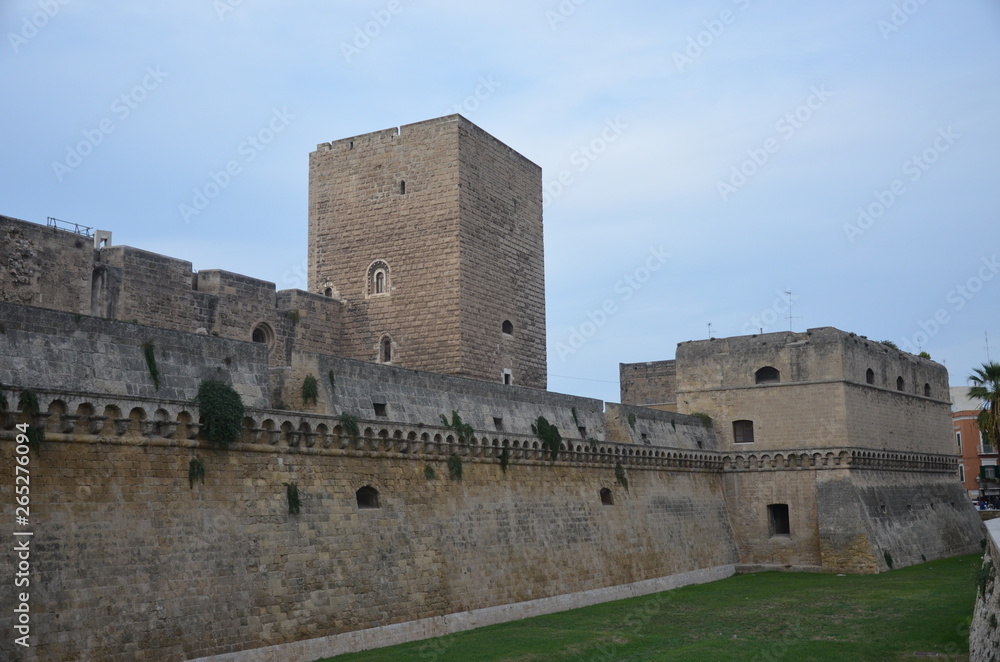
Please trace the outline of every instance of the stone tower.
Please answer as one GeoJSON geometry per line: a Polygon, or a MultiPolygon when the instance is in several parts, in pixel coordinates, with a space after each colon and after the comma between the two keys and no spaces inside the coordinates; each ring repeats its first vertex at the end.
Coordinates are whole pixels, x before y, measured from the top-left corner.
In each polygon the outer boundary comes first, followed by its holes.
{"type": "Polygon", "coordinates": [[[310,157],[309,204],[309,286],[312,291],[341,299],[346,302],[341,341],[344,356],[428,371],[539,388],[547,386],[546,360],[541,168],[459,115],[440,118],[318,145],[310,157]]]}

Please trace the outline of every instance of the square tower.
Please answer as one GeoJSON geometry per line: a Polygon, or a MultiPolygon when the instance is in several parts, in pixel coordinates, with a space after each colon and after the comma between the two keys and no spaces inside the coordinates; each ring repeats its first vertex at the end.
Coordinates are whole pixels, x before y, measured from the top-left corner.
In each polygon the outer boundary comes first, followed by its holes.
{"type": "Polygon", "coordinates": [[[440,118],[318,145],[310,157],[309,204],[309,289],[343,299],[347,304],[342,334],[343,353],[348,357],[457,376],[541,388],[547,385],[546,360],[541,168],[459,115],[440,118]]]}

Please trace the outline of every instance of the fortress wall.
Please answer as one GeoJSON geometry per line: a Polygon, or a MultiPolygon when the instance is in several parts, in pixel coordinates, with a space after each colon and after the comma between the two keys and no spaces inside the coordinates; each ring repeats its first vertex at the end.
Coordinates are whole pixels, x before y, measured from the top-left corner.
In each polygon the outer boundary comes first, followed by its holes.
{"type": "Polygon", "coordinates": [[[4,301],[44,307],[75,313],[85,313],[88,309],[83,302],[89,302],[94,255],[93,239],[77,234],[0,215],[0,301],[4,301]]]}
{"type": "MultiPolygon", "coordinates": [[[[298,313],[299,321],[292,324],[283,323],[286,333],[293,336],[293,341],[286,343],[290,351],[280,355],[280,365],[289,365],[291,361],[290,348],[294,347],[297,351],[328,354],[338,354],[342,345],[344,304],[339,300],[300,290],[281,290],[277,294],[278,321],[291,321],[287,313],[298,313]]],[[[277,363],[272,356],[272,366],[277,363]]]]}
{"type": "MultiPolygon", "coordinates": [[[[617,484],[613,464],[513,459],[505,474],[496,460],[473,453],[464,457],[462,480],[448,479],[447,450],[433,456],[371,451],[377,439],[342,448],[237,445],[224,452],[159,438],[66,436],[53,433],[31,462],[32,573],[30,590],[33,648],[17,653],[23,660],[84,659],[130,662],[141,655],[157,660],[178,660],[300,641],[391,624],[563,595],[562,608],[573,607],[585,591],[715,567],[730,575],[736,560],[719,475],[705,470],[675,469],[670,471],[626,462],[629,491],[617,484]],[[366,484],[378,489],[380,509],[359,509],[355,492],[366,484]],[[204,484],[187,485],[188,462],[197,455],[207,470],[204,484]],[[302,513],[290,516],[284,483],[297,483],[302,513]],[[615,505],[601,505],[600,488],[611,489],[615,505]]],[[[13,474],[13,432],[0,432],[0,470],[13,474]]],[[[11,633],[12,593],[0,594],[0,627],[11,633]]],[[[12,577],[13,554],[0,555],[0,572],[12,577]]],[[[0,656],[14,654],[10,636],[0,643],[0,656]]],[[[12,486],[0,486],[0,498],[13,501],[12,486]]],[[[313,660],[279,654],[266,659],[313,660]]],[[[508,611],[508,619],[522,614],[520,607],[508,611]]]]}
{"type": "Polygon", "coordinates": [[[202,379],[218,379],[232,383],[248,406],[268,407],[266,349],[262,345],[109,320],[45,309],[0,302],[0,316],[5,330],[0,335],[0,383],[31,389],[97,393],[181,401],[193,400],[202,379]],[[146,362],[143,345],[152,340],[160,378],[160,389],[156,391],[146,362]]]}
{"type": "Polygon", "coordinates": [[[850,572],[877,572],[889,569],[885,553],[890,553],[896,568],[936,559],[978,552],[984,532],[978,513],[971,507],[964,489],[953,472],[878,471],[853,469],[848,471],[825,471],[817,473],[816,502],[824,568],[831,571],[850,572]]]}
{"type": "Polygon", "coordinates": [[[641,363],[620,364],[621,398],[624,404],[646,406],[669,411],[677,411],[677,399],[676,360],[667,360],[641,363]]]}
{"type": "Polygon", "coordinates": [[[719,451],[719,441],[710,427],[706,427],[700,418],[676,413],[649,409],[645,407],[610,403],[606,403],[606,417],[609,439],[616,442],[663,446],[697,451],[702,450],[719,451]]]}
{"type": "Polygon", "coordinates": [[[957,450],[954,442],[949,402],[874,387],[862,384],[847,384],[845,390],[848,410],[852,413],[846,423],[847,445],[863,447],[955,455],[957,450]]]}

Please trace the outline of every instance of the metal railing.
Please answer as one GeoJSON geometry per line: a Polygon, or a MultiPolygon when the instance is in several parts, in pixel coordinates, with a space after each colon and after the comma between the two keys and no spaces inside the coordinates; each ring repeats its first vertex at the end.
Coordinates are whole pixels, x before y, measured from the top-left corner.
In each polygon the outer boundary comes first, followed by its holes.
{"type": "Polygon", "coordinates": [[[92,227],[85,226],[75,223],[65,221],[52,217],[47,217],[47,226],[73,232],[80,234],[86,237],[92,237],[92,227]]]}

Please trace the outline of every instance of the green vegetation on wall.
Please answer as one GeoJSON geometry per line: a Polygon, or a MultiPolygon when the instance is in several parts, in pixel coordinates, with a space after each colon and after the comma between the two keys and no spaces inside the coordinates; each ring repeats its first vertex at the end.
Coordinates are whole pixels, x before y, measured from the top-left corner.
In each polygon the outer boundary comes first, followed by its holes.
{"type": "Polygon", "coordinates": [[[461,458],[454,452],[448,459],[447,464],[450,478],[453,480],[462,480],[463,464],[461,458]]]}
{"type": "Polygon", "coordinates": [[[313,375],[309,374],[304,378],[301,390],[302,398],[303,402],[307,404],[316,404],[318,400],[318,383],[316,378],[313,375]]]}
{"type": "Polygon", "coordinates": [[[195,482],[200,480],[203,485],[205,481],[205,467],[203,461],[197,457],[192,457],[189,462],[189,470],[188,474],[189,484],[189,488],[192,489],[195,482]]]}
{"type": "Polygon", "coordinates": [[[474,434],[474,430],[471,425],[463,422],[458,412],[453,410],[451,421],[443,414],[440,416],[443,426],[454,430],[458,436],[459,442],[464,442],[470,440],[474,434]]]}
{"type": "Polygon", "coordinates": [[[436,472],[433,466],[429,463],[425,465],[424,473],[425,479],[430,480],[434,480],[436,477],[436,472]]]}
{"type": "Polygon", "coordinates": [[[342,427],[352,439],[357,439],[360,433],[357,416],[347,413],[342,413],[339,417],[342,427]]]}
{"type": "Polygon", "coordinates": [[[500,465],[503,472],[506,473],[508,468],[510,457],[510,451],[508,447],[504,447],[501,452],[500,457],[500,465]]]}
{"type": "Polygon", "coordinates": [[[300,514],[301,506],[297,483],[293,482],[289,483],[285,482],[287,502],[289,515],[295,515],[300,514]]]}
{"type": "Polygon", "coordinates": [[[535,423],[532,424],[531,429],[533,433],[537,436],[542,443],[542,447],[549,452],[551,460],[556,460],[560,449],[562,438],[556,426],[551,424],[544,417],[539,416],[535,423]]]}
{"type": "Polygon", "coordinates": [[[615,466],[615,473],[616,481],[628,492],[629,488],[627,475],[623,466],[619,460],[615,466]]]}
{"type": "Polygon", "coordinates": [[[229,385],[215,380],[202,381],[194,401],[199,410],[205,435],[211,444],[223,448],[239,438],[245,409],[239,394],[229,385]]]}
{"type": "Polygon", "coordinates": [[[154,342],[150,340],[145,342],[142,346],[148,370],[154,384],[155,390],[159,390],[160,383],[159,380],[159,372],[155,357],[155,346],[154,342]]]}

